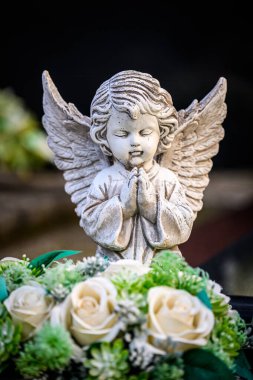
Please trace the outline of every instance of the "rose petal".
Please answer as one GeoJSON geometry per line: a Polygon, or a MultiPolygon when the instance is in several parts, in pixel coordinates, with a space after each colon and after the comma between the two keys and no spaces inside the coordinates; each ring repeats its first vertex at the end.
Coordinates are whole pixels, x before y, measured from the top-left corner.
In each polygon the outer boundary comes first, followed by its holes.
{"type": "Polygon", "coordinates": [[[71,293],[64,302],[53,309],[51,319],[52,323],[62,323],[71,333],[76,340],[81,345],[87,345],[105,338],[109,340],[111,336],[115,337],[119,330],[116,327],[118,322],[118,318],[114,311],[114,304],[115,306],[117,292],[113,284],[106,278],[95,277],[78,284],[74,287],[71,293]],[[90,303],[96,306],[91,310],[88,304],[90,303]]]}
{"type": "Polygon", "coordinates": [[[108,333],[110,330],[108,329],[98,333],[98,331],[81,331],[73,329],[71,329],[72,334],[78,343],[82,346],[90,345],[91,344],[98,341],[108,334],[108,333]]]}
{"type": "Polygon", "coordinates": [[[111,263],[109,267],[104,271],[102,275],[109,278],[121,272],[128,271],[134,273],[139,276],[148,273],[150,270],[150,268],[139,261],[135,260],[127,259],[122,259],[124,260],[119,260],[111,263]]]}
{"type": "MultiPolygon", "coordinates": [[[[164,286],[151,288],[148,293],[149,311],[148,318],[149,338],[151,343],[156,344],[166,343],[166,338],[171,338],[176,346],[175,350],[184,351],[191,348],[206,345],[208,337],[213,328],[215,320],[212,311],[207,308],[198,298],[183,290],[171,288],[164,286]]],[[[168,346],[168,350],[173,349],[168,346]]]]}
{"type": "Polygon", "coordinates": [[[7,309],[11,316],[14,323],[22,325],[22,339],[24,340],[32,336],[39,327],[48,317],[51,310],[53,306],[53,299],[46,296],[46,290],[40,286],[35,286],[25,285],[13,291],[10,295],[4,302],[7,309]]]}

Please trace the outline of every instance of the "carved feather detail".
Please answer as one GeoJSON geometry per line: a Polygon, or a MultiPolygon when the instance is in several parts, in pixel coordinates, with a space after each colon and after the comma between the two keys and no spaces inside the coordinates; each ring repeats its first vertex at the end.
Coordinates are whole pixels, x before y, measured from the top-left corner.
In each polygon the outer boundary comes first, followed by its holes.
{"type": "Polygon", "coordinates": [[[179,126],[176,132],[170,149],[160,157],[160,164],[172,170],[177,176],[185,191],[186,196],[194,212],[196,213],[201,210],[203,203],[202,204],[203,193],[209,181],[208,174],[212,167],[212,157],[218,153],[220,140],[224,138],[224,130],[222,127],[222,123],[226,115],[226,106],[225,102],[226,88],[226,80],[221,78],[211,92],[201,101],[194,100],[186,110],[179,111],[179,126]]]}
{"type": "Polygon", "coordinates": [[[89,132],[91,120],[90,118],[81,114],[73,104],[68,104],[63,100],[49,75],[46,70],[42,76],[44,93],[43,100],[44,115],[42,121],[48,135],[48,144],[54,154],[54,160],[58,169],[62,170],[66,181],[65,188],[66,192],[71,195],[71,201],[77,205],[75,211],[80,218],[83,204],[87,196],[87,192],[97,173],[109,165],[109,164],[99,147],[91,140],[89,132]]]}

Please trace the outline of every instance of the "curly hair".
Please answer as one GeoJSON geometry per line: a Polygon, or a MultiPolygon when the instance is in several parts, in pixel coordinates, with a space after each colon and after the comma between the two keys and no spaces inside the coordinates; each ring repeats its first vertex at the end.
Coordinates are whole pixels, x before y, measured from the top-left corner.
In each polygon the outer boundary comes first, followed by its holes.
{"type": "Polygon", "coordinates": [[[102,84],[98,89],[91,104],[91,122],[90,134],[92,139],[95,143],[99,144],[104,154],[111,156],[112,154],[106,137],[107,133],[107,123],[110,117],[110,111],[112,107],[121,112],[126,112],[133,119],[137,119],[140,114],[150,114],[157,117],[160,131],[160,140],[157,151],[157,155],[163,152],[169,148],[173,139],[173,132],[177,129],[178,123],[178,117],[177,112],[173,105],[171,97],[169,93],[161,87],[159,81],[148,74],[130,70],[120,72],[102,84]]]}

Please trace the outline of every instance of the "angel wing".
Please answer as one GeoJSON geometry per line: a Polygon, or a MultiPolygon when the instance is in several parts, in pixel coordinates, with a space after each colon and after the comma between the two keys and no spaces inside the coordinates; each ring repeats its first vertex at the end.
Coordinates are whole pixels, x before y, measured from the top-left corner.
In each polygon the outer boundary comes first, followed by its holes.
{"type": "Polygon", "coordinates": [[[185,191],[186,196],[195,214],[200,211],[203,205],[202,199],[203,193],[209,182],[208,174],[212,167],[212,157],[218,153],[219,147],[219,141],[223,139],[224,135],[224,131],[221,125],[226,115],[226,105],[224,101],[226,93],[226,79],[221,78],[211,92],[201,101],[194,100],[190,106],[185,110],[179,111],[179,126],[176,132],[171,148],[160,157],[160,165],[168,168],[177,174],[179,180],[185,191]]]}
{"type": "Polygon", "coordinates": [[[91,140],[89,132],[91,122],[90,118],[81,114],[73,104],[67,104],[61,97],[47,71],[45,71],[42,77],[44,93],[43,100],[44,115],[42,121],[48,135],[48,144],[54,154],[54,161],[58,169],[62,170],[66,182],[65,187],[65,191],[71,195],[71,201],[77,205],[75,211],[80,218],[83,203],[86,198],[88,190],[97,173],[110,164],[98,146],[91,140]]]}

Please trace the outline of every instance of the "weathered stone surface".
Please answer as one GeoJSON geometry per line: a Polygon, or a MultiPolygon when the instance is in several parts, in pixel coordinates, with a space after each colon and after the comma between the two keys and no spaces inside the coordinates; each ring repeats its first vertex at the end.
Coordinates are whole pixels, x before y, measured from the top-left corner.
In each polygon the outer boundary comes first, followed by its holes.
{"type": "Polygon", "coordinates": [[[178,245],[183,243],[189,238],[196,215],[202,208],[203,193],[209,181],[208,176],[212,166],[212,157],[218,152],[219,142],[225,134],[221,125],[226,115],[225,97],[226,93],[226,80],[222,77],[215,87],[201,102],[195,101],[185,110],[177,112],[173,106],[171,95],[161,87],[159,82],[150,75],[134,71],[124,71],[117,74],[102,84],[97,91],[91,105],[91,117],[83,116],[72,103],[68,104],[62,99],[47,72],[43,73],[44,96],[43,100],[44,110],[43,124],[48,134],[48,144],[54,153],[56,166],[63,171],[66,182],[65,190],[71,195],[71,199],[76,205],[76,212],[85,231],[98,245],[97,254],[109,256],[113,261],[122,258],[135,259],[149,264],[155,252],[167,248],[178,252],[178,245]]]}
{"type": "MultiPolygon", "coordinates": [[[[60,173],[43,173],[29,179],[29,183],[7,176],[0,175],[0,205],[2,212],[0,217],[1,245],[0,257],[9,256],[21,257],[23,253],[33,257],[42,253],[56,249],[74,249],[83,251],[82,255],[93,255],[97,246],[83,232],[78,223],[71,203],[68,196],[64,193],[63,182],[60,173]],[[33,223],[33,212],[39,213],[45,196],[50,197],[54,203],[53,207],[47,208],[43,218],[37,221],[36,227],[33,223]],[[22,213],[28,216],[25,224],[16,222],[22,213]],[[2,231],[7,229],[5,224],[8,219],[8,234],[4,235],[2,231]],[[6,196],[8,196],[8,202],[6,205],[6,196]],[[62,212],[67,212],[63,218],[62,212]],[[27,199],[34,199],[31,203],[27,199]]],[[[183,247],[183,253],[191,265],[199,265],[253,229],[253,217],[251,205],[253,204],[253,173],[249,171],[235,170],[226,171],[212,172],[209,185],[204,195],[204,207],[196,220],[191,238],[183,247]]]]}

